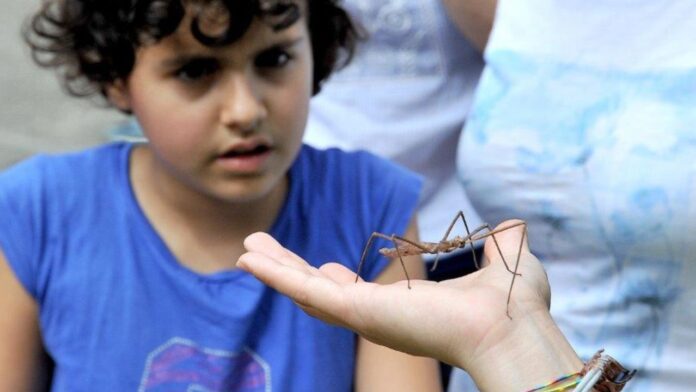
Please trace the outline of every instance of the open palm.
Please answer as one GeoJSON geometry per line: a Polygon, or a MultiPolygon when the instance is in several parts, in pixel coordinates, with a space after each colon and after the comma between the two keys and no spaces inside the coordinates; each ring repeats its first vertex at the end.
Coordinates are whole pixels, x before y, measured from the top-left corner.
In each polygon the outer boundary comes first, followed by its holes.
{"type": "MultiPolygon", "coordinates": [[[[496,233],[496,239],[510,268],[514,268],[518,253],[520,260],[509,307],[507,306],[508,294],[513,274],[505,267],[490,237],[486,243],[484,268],[467,276],[440,282],[412,280],[410,290],[404,281],[388,285],[380,285],[361,281],[355,284],[355,273],[336,263],[328,263],[318,268],[312,267],[298,256],[284,248],[267,234],[257,233],[248,237],[245,242],[248,252],[241,257],[238,265],[292,299],[309,314],[328,322],[349,328],[373,342],[412,354],[432,357],[466,368],[473,362],[481,360],[512,336],[520,321],[537,312],[548,313],[550,294],[546,274],[538,261],[528,250],[523,225],[496,233]],[[523,241],[522,252],[519,244],[523,241]]],[[[514,225],[514,220],[499,225],[497,229],[514,225]]]]}

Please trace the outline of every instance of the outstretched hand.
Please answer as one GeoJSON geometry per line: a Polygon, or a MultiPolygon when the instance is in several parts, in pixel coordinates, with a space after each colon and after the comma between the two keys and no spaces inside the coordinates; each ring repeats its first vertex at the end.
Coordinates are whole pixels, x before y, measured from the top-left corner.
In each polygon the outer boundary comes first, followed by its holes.
{"type": "MultiPolygon", "coordinates": [[[[507,262],[512,270],[522,241],[519,269],[512,292],[510,306],[510,320],[506,313],[507,296],[513,275],[505,267],[491,238],[487,240],[484,253],[486,260],[482,269],[467,276],[437,283],[429,281],[411,281],[412,289],[408,289],[405,281],[387,285],[380,285],[361,281],[355,284],[355,273],[336,263],[328,263],[318,268],[313,267],[298,256],[283,247],[267,234],[257,233],[251,235],[244,241],[248,252],[239,259],[238,266],[291,298],[309,314],[328,322],[350,328],[369,340],[410,354],[433,357],[466,368],[506,342],[514,333],[516,322],[536,312],[548,313],[550,294],[546,276],[539,262],[529,251],[523,233],[523,226],[519,225],[494,235],[507,262]]],[[[516,221],[508,221],[498,226],[496,230],[513,225],[516,221]]]]}

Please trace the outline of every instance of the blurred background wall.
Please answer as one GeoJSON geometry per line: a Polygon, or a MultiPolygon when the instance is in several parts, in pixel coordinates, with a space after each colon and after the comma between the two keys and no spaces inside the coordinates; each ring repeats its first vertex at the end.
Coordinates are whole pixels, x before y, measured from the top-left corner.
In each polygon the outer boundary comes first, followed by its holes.
{"type": "Polygon", "coordinates": [[[0,170],[21,159],[39,152],[54,152],[74,150],[99,143],[107,139],[107,130],[127,118],[113,109],[105,109],[94,100],[73,98],[64,93],[54,72],[40,68],[32,62],[28,50],[21,37],[21,27],[29,15],[40,4],[39,0],[19,1],[21,0],[4,1],[3,11],[0,15],[0,86],[0,170]]]}

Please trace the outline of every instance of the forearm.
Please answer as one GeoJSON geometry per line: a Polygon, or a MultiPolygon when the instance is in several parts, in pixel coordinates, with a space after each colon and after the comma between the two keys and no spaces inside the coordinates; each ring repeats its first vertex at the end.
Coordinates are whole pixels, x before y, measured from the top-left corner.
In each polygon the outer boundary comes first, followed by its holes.
{"type": "Polygon", "coordinates": [[[434,392],[443,390],[440,381],[438,362],[433,359],[408,355],[370,342],[360,337],[357,358],[355,388],[356,392],[383,391],[407,391],[419,392],[423,391],[434,392]]]}
{"type": "Polygon", "coordinates": [[[21,285],[10,268],[1,248],[0,251],[0,391],[38,391],[47,390],[48,383],[46,379],[47,369],[46,356],[43,349],[38,321],[38,307],[34,300],[21,285]]]}
{"type": "MultiPolygon", "coordinates": [[[[442,390],[440,380],[438,363],[434,359],[409,355],[371,342],[364,338],[359,338],[356,368],[356,391],[412,391],[417,392],[424,391],[433,392],[442,390]]],[[[406,276],[399,261],[393,260],[374,281],[381,284],[387,284],[403,280],[406,276]]],[[[420,257],[416,256],[402,258],[409,273],[411,279],[426,279],[426,274],[424,265],[420,257]]],[[[412,218],[404,237],[418,242],[417,225],[415,218],[412,218]]],[[[408,293],[402,291],[402,295],[408,293]]],[[[408,291],[406,287],[401,288],[408,291]]]]}
{"type": "Polygon", "coordinates": [[[548,312],[541,310],[528,315],[515,317],[506,325],[500,326],[500,330],[493,331],[494,336],[505,336],[490,350],[483,353],[477,353],[473,358],[461,353],[458,365],[465,368],[474,377],[481,391],[514,391],[529,390],[537,386],[547,383],[564,375],[580,371],[584,365],[552,319],[548,312]]]}
{"type": "Polygon", "coordinates": [[[490,34],[493,24],[497,2],[496,0],[442,0],[448,12],[450,18],[465,37],[480,51],[484,50],[490,34]]]}

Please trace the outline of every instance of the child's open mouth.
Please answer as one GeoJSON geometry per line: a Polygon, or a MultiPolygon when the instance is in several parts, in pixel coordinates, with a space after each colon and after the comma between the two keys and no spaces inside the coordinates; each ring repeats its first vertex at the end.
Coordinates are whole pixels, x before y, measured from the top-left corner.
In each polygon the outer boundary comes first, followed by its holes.
{"type": "Polygon", "coordinates": [[[260,155],[270,151],[270,147],[264,145],[260,145],[248,150],[243,149],[239,150],[231,150],[225,153],[221,156],[223,159],[230,158],[247,157],[251,157],[256,155],[260,155]]]}
{"type": "Polygon", "coordinates": [[[272,150],[270,146],[266,144],[248,144],[235,146],[219,156],[218,162],[224,169],[229,171],[249,173],[258,172],[262,170],[272,150]]]}

